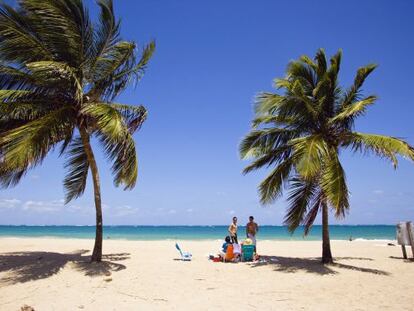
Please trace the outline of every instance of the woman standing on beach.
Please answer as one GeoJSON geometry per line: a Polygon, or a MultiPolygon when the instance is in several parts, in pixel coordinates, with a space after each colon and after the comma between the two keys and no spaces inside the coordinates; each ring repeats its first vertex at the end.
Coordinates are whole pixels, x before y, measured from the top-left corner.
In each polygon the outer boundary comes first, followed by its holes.
{"type": "Polygon", "coordinates": [[[238,244],[237,235],[237,217],[233,217],[232,222],[228,228],[228,231],[230,235],[232,243],[234,243],[238,244]]]}

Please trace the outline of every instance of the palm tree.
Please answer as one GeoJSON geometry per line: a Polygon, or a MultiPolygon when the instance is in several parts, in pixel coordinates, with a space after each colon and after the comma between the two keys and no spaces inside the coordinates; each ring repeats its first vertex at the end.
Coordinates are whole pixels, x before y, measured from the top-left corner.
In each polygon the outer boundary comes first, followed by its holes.
{"type": "Polygon", "coordinates": [[[4,187],[15,186],[28,170],[42,163],[48,153],[59,146],[61,155],[66,155],[67,174],[64,180],[66,203],[82,195],[85,189],[89,169],[92,176],[96,214],[96,236],[91,261],[102,261],[102,211],[99,173],[90,139],[96,137],[111,163],[115,186],[123,185],[125,189],[132,189],[136,182],[138,165],[133,134],[142,124],[146,118],[147,112],[143,106],[133,106],[114,103],[115,98],[132,82],[137,82],[142,76],[155,47],[154,42],[148,43],[140,53],[135,42],[121,40],[120,23],[115,19],[112,0],[99,0],[99,20],[93,24],[82,0],[20,0],[17,10],[3,3],[0,8],[0,184],[4,187]]]}
{"type": "Polygon", "coordinates": [[[333,262],[330,246],[328,226],[328,209],[332,208],[337,218],[343,218],[349,209],[349,194],[344,171],[339,158],[341,149],[348,148],[354,152],[371,153],[390,160],[396,169],[398,154],[414,161],[414,149],[404,141],[393,137],[355,132],[354,123],[356,118],[365,114],[367,108],[375,102],[376,96],[362,97],[361,88],[368,75],[375,69],[377,65],[369,65],[359,68],[352,85],[347,89],[341,88],[338,83],[338,75],[340,68],[342,52],[338,51],[330,60],[328,65],[324,50],[320,49],[313,60],[307,56],[303,56],[289,64],[285,78],[275,80],[275,87],[284,90],[283,94],[271,93],[262,93],[258,95],[255,110],[256,115],[252,123],[252,130],[243,140],[240,145],[241,158],[250,158],[254,161],[243,170],[245,174],[263,167],[271,167],[271,172],[260,184],[258,189],[262,204],[270,204],[282,195],[283,187],[289,189],[288,200],[288,207],[284,222],[292,234],[300,225],[304,225],[304,235],[308,234],[318,213],[322,211],[322,238],[323,242],[322,263],[329,263],[333,262]]]}

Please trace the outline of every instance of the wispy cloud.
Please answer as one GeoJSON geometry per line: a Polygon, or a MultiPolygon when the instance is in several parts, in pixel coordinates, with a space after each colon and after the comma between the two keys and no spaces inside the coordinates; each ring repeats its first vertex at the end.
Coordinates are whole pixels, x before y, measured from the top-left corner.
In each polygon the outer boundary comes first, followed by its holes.
{"type": "Polygon", "coordinates": [[[137,208],[133,207],[129,205],[121,205],[123,206],[118,206],[114,208],[114,216],[119,217],[121,217],[135,214],[140,210],[137,208]]]}
{"type": "Polygon", "coordinates": [[[189,209],[186,209],[187,214],[188,213],[192,213],[194,210],[191,208],[187,208],[189,209]]]}
{"type": "Polygon", "coordinates": [[[45,201],[37,201],[29,200],[24,203],[22,207],[23,210],[28,211],[32,211],[41,213],[44,212],[55,212],[61,210],[64,205],[64,201],[62,198],[61,200],[45,201]]]}
{"type": "Polygon", "coordinates": [[[11,199],[0,199],[0,208],[8,208],[6,209],[14,208],[20,205],[21,201],[17,199],[13,198],[11,199]]]}
{"type": "Polygon", "coordinates": [[[372,191],[374,192],[373,193],[377,195],[381,195],[385,192],[383,190],[377,189],[372,191]]]}
{"type": "Polygon", "coordinates": [[[229,215],[234,215],[235,213],[235,211],[233,210],[231,210],[227,212],[229,215]]]}

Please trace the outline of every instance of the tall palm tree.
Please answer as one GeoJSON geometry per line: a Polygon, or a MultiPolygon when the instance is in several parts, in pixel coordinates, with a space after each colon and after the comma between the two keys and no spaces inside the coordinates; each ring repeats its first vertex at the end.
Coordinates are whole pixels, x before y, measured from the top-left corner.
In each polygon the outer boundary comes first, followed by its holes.
{"type": "Polygon", "coordinates": [[[60,147],[60,155],[66,155],[67,174],[64,180],[66,203],[82,195],[85,189],[89,169],[92,176],[96,214],[96,236],[91,261],[102,261],[102,231],[103,227],[99,173],[90,139],[96,136],[111,163],[115,186],[123,185],[127,189],[133,188],[136,182],[138,165],[133,134],[145,120],[147,113],[143,106],[133,106],[114,103],[115,98],[132,82],[137,82],[142,76],[155,47],[154,42],[149,43],[140,52],[134,42],[122,40],[120,36],[120,23],[115,19],[112,0],[98,0],[99,20],[93,24],[82,0],[20,0],[17,10],[3,3],[0,8],[0,184],[4,187],[15,186],[28,170],[42,163],[48,152],[60,147]]]}
{"type": "Polygon", "coordinates": [[[275,80],[275,87],[284,90],[282,94],[272,93],[262,93],[258,95],[255,110],[256,115],[252,123],[252,130],[243,140],[240,145],[241,158],[249,158],[254,161],[244,169],[244,174],[263,167],[271,167],[271,172],[260,184],[258,189],[262,204],[270,204],[282,195],[283,186],[289,190],[287,212],[284,221],[291,233],[302,224],[307,235],[318,213],[322,211],[322,238],[323,242],[322,263],[329,263],[333,261],[330,246],[328,226],[328,209],[332,208],[337,218],[343,218],[349,209],[348,190],[345,174],[339,158],[341,149],[348,148],[354,152],[371,153],[390,160],[396,169],[398,154],[414,161],[414,149],[404,141],[393,137],[355,132],[354,123],[356,118],[365,114],[367,108],[375,102],[377,96],[364,97],[361,93],[361,87],[368,76],[377,66],[369,65],[359,68],[352,85],[347,90],[340,87],[338,81],[342,52],[338,51],[330,60],[328,64],[324,50],[320,49],[313,60],[307,56],[303,56],[289,64],[285,78],[275,80]]]}

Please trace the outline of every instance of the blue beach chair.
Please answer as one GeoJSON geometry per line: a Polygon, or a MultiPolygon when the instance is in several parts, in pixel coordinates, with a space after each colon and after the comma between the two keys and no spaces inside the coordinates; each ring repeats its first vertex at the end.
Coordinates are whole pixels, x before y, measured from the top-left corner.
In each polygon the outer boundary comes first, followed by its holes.
{"type": "Polygon", "coordinates": [[[242,245],[242,261],[253,261],[254,251],[255,245],[242,245]]]}
{"type": "Polygon", "coordinates": [[[192,259],[192,254],[188,252],[183,252],[179,246],[177,242],[175,245],[176,248],[179,252],[181,256],[181,260],[184,261],[191,261],[192,259]]]}

